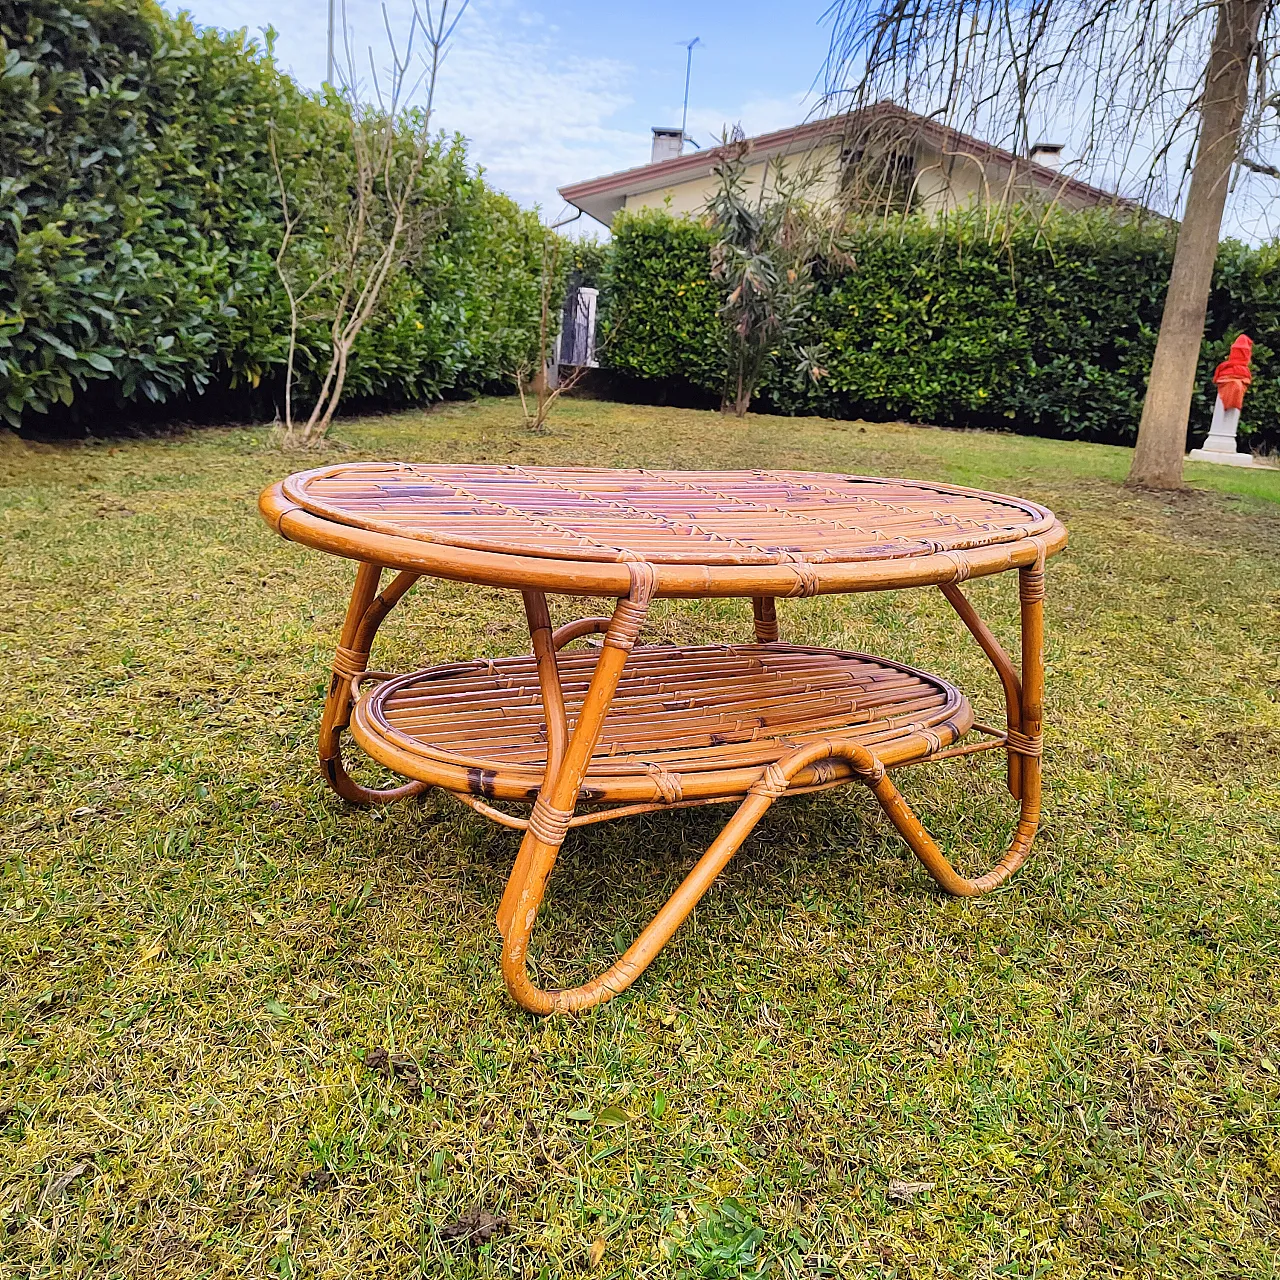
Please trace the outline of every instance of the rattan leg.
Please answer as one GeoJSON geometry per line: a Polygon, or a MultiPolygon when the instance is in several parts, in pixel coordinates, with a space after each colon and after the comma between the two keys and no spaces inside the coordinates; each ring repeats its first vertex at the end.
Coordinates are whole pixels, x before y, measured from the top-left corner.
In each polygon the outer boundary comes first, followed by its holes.
{"type": "MultiPolygon", "coordinates": [[[[798,749],[774,767],[788,779],[817,760],[838,756],[850,762],[856,775],[867,784],[898,831],[938,884],[948,892],[958,896],[977,896],[999,886],[1025,862],[1038,827],[1040,807],[1040,775],[1038,755],[1031,757],[1023,776],[1024,789],[1019,823],[1008,850],[992,870],[976,878],[966,878],[957,873],[908,806],[878,758],[865,746],[847,739],[830,739],[798,749]]],[[[1036,660],[1023,667],[1028,673],[1027,684],[1039,685],[1041,668],[1036,660]]],[[[1032,645],[1028,645],[1024,629],[1024,658],[1036,656],[1027,650],[1038,647],[1040,632],[1032,626],[1032,645]]],[[[1024,715],[1029,708],[1024,700],[1024,715]]]]}
{"type": "MultiPolygon", "coordinates": [[[[1008,654],[956,583],[941,584],[940,589],[990,660],[1002,683],[1006,704],[1008,740],[1008,787],[1014,798],[1021,798],[1023,773],[1027,770],[1027,747],[1034,744],[1040,733],[1040,693],[1033,698],[1036,722],[1030,729],[1025,722],[1023,681],[1008,654]]],[[[1020,571],[1019,586],[1023,643],[1023,669],[1027,671],[1028,663],[1036,669],[1041,689],[1043,682],[1043,552],[1035,564],[1020,571]],[[1025,597],[1030,581],[1035,599],[1029,602],[1025,597]],[[1029,634],[1032,640],[1030,659],[1026,653],[1029,634]]]]}
{"type": "Polygon", "coordinates": [[[754,630],[757,642],[762,643],[777,642],[781,636],[776,611],[776,603],[774,597],[752,597],[754,630]]]}
{"type": "MultiPolygon", "coordinates": [[[[522,593],[531,639],[531,646],[537,662],[539,685],[544,709],[547,746],[547,760],[536,808],[552,803],[569,742],[568,727],[558,667],[556,633],[552,629],[545,593],[527,589],[522,593]]],[[[505,937],[508,932],[518,890],[527,877],[539,842],[534,839],[533,817],[531,813],[497,916],[499,931],[505,937]]],[[[624,650],[606,700],[599,707],[599,722],[594,728],[593,750],[626,656],[624,650]]],[[[616,659],[612,657],[603,677],[600,669],[608,650],[603,650],[594,676],[606,678],[616,659]]],[[[567,822],[555,845],[557,850],[567,831],[567,822]]],[[[597,688],[594,677],[587,700],[597,688]]],[[[572,794],[575,804],[580,776],[572,794]]]]}
{"type": "MultiPolygon", "coordinates": [[[[1038,826],[1040,798],[1039,759],[1025,774],[1025,788],[1020,821],[1011,845],[995,868],[980,877],[969,879],[958,874],[914,815],[890,778],[882,762],[865,746],[847,739],[826,739],[798,749],[776,765],[775,781],[788,780],[818,760],[835,757],[847,760],[858,778],[866,783],[901,835],[939,885],[950,893],[961,896],[977,896],[1001,884],[1022,865],[1028,854],[1038,826]]],[[[770,771],[766,771],[765,784],[769,783],[770,771]]]]}
{"type": "Polygon", "coordinates": [[[1010,659],[957,587],[944,585],[943,590],[999,672],[1006,691],[1009,720],[1007,744],[1010,764],[1010,789],[1022,803],[1019,824],[1007,852],[991,871],[972,879],[958,875],[887,776],[871,787],[895,827],[943,889],[958,896],[977,896],[999,885],[1023,865],[1031,850],[1040,820],[1042,781],[1041,764],[1044,673],[1043,646],[1044,554],[1033,565],[1020,570],[1019,585],[1022,671],[1019,679],[1010,659]]]}
{"type": "Polygon", "coordinates": [[[532,1011],[542,1013],[568,1006],[556,1000],[557,993],[542,992],[528,980],[527,948],[545,888],[577,803],[579,789],[596,746],[628,656],[646,614],[654,580],[653,567],[640,563],[632,566],[632,593],[619,601],[608,628],[585,699],[566,745],[554,726],[564,723],[563,699],[555,659],[555,643],[543,597],[537,592],[524,593],[547,719],[549,749],[547,771],[497,914],[498,928],[503,938],[502,965],[504,977],[515,1000],[532,1011]]]}
{"type": "Polygon", "coordinates": [[[861,743],[842,739],[826,739],[802,746],[763,773],[724,828],[677,889],[623,955],[600,976],[576,988],[543,992],[528,981],[526,965],[527,945],[545,881],[545,874],[537,886],[537,899],[529,910],[523,897],[516,910],[529,911],[515,937],[504,931],[503,971],[512,995],[526,1008],[538,1014],[578,1011],[602,1004],[627,989],[650,964],[695,907],[777,797],[786,793],[793,777],[818,761],[835,757],[849,761],[856,776],[867,784],[910,848],[944,891],[960,896],[977,896],[1003,883],[1026,860],[1038,826],[1040,792],[1038,758],[1027,772],[1021,819],[1009,849],[994,869],[972,880],[957,873],[907,805],[879,759],[861,743]]]}
{"type": "Polygon", "coordinates": [[[418,574],[403,571],[378,595],[382,567],[369,563],[360,563],[334,661],[319,733],[318,750],[321,769],[330,787],[348,802],[363,805],[380,804],[420,794],[428,788],[426,783],[410,782],[394,788],[374,789],[359,784],[347,773],[342,759],[341,734],[349,724],[354,680],[367,670],[372,643],[379,627],[389,612],[418,579],[418,574]]]}
{"type": "Polygon", "coordinates": [[[818,760],[835,757],[849,761],[856,775],[865,781],[900,834],[943,890],[959,896],[977,896],[1003,883],[1027,860],[1038,827],[1041,795],[1040,765],[1043,682],[1043,558],[1020,572],[1022,677],[963,595],[953,587],[946,593],[1017,698],[1010,699],[1008,749],[1018,766],[1010,778],[1022,805],[1019,823],[1008,850],[990,871],[971,879],[957,873],[904,800],[879,759],[867,747],[846,739],[823,739],[800,748],[767,769],[685,880],[619,959],[598,977],[576,988],[546,991],[534,986],[527,973],[528,944],[549,875],[571,819],[578,792],[644,612],[632,601],[619,601],[576,727],[560,762],[554,723],[564,712],[555,659],[555,640],[542,596],[526,592],[525,599],[547,715],[548,770],[497,917],[504,942],[501,967],[510,992],[520,1005],[538,1014],[578,1011],[604,1003],[630,986],[673,936],[776,798],[786,792],[792,778],[818,760]]]}
{"type": "MultiPolygon", "coordinates": [[[[1022,681],[1010,657],[957,584],[942,584],[940,589],[990,660],[1001,681],[1006,701],[1007,728],[1010,733],[1020,732],[1022,727],[1022,681]]],[[[1007,779],[1009,792],[1016,798],[1020,796],[1021,758],[1011,751],[1007,755],[1007,779]]]]}
{"type": "Polygon", "coordinates": [[[884,774],[884,767],[863,745],[833,740],[823,740],[795,750],[782,761],[767,768],[759,781],[755,783],[723,829],[673,894],[620,958],[598,977],[580,987],[543,992],[528,982],[525,960],[528,937],[537,905],[522,924],[517,951],[509,935],[503,955],[503,971],[512,994],[524,1007],[538,1014],[578,1011],[604,1003],[629,987],[653,960],[685,920],[777,797],[785,794],[792,778],[815,761],[837,755],[849,759],[860,776],[869,781],[884,774]]]}
{"type": "Polygon", "coordinates": [[[871,785],[871,789],[894,826],[934,879],[946,892],[958,896],[978,896],[1000,885],[1022,866],[1030,852],[1039,822],[1040,799],[1039,775],[1037,770],[1025,780],[1019,824],[1008,850],[992,870],[972,880],[958,874],[911,810],[887,774],[871,785]]]}
{"type": "Polygon", "coordinates": [[[522,928],[517,950],[509,939],[503,954],[503,971],[512,996],[527,1009],[537,1014],[580,1011],[606,1002],[630,986],[660,952],[746,838],[773,801],[771,796],[752,793],[743,801],[731,819],[677,890],[623,955],[600,976],[576,988],[548,991],[540,990],[529,983],[525,962],[528,930],[522,928]]]}

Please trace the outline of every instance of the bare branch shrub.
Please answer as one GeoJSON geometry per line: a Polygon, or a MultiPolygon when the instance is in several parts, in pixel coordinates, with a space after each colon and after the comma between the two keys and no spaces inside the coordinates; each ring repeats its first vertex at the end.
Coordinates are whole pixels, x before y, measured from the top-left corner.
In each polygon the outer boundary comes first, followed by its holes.
{"type": "Polygon", "coordinates": [[[283,442],[286,447],[313,447],[326,437],[342,397],[352,348],[376,309],[388,281],[413,262],[447,212],[424,177],[437,145],[431,129],[440,67],[468,0],[450,15],[450,0],[414,0],[412,17],[401,49],[383,9],[391,55],[390,68],[380,75],[370,52],[371,102],[357,73],[348,33],[345,0],[342,9],[345,57],[339,89],[349,130],[347,164],[294,186],[274,149],[284,228],[275,264],[290,305],[283,442]],[[318,364],[323,371],[307,417],[301,421],[294,409],[299,328],[307,300],[327,322],[329,351],[318,364]],[[298,204],[305,201],[310,219],[323,222],[330,241],[328,261],[302,259],[295,250],[298,204]],[[411,105],[421,89],[421,105],[411,105]]]}
{"type": "MultiPolygon", "coordinates": [[[[564,261],[567,244],[549,227],[544,227],[540,276],[540,307],[538,348],[533,357],[518,363],[511,373],[521,404],[523,424],[530,432],[541,433],[553,409],[561,398],[575,389],[590,371],[591,365],[583,363],[567,367],[557,364],[557,344],[562,322],[557,316],[557,305],[565,295],[566,274],[564,261]]],[[[597,330],[594,348],[598,357],[625,325],[625,317],[619,312],[614,317],[607,333],[597,330]]]]}

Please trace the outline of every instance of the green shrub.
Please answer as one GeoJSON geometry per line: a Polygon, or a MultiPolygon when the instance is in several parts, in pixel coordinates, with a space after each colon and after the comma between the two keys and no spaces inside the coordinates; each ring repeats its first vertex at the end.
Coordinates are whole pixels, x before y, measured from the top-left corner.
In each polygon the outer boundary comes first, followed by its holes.
{"type": "MultiPolygon", "coordinates": [[[[780,412],[924,421],[951,426],[996,428],[1049,436],[1133,443],[1172,256],[1172,235],[1162,223],[1121,225],[1100,215],[1063,214],[1044,228],[1014,225],[993,240],[979,218],[958,218],[943,224],[907,219],[854,230],[816,270],[810,320],[794,345],[819,354],[820,378],[799,369],[797,351],[779,351],[760,399],[780,412]]],[[[634,377],[685,382],[713,393],[720,389],[724,368],[715,290],[708,277],[711,233],[697,221],[648,210],[616,220],[608,314],[628,317],[606,354],[611,366],[634,377]]],[[[1229,242],[1221,250],[1193,407],[1193,428],[1206,430],[1213,401],[1212,370],[1241,330],[1255,338],[1255,385],[1246,404],[1242,433],[1253,445],[1280,445],[1280,250],[1255,250],[1229,242]]]]}
{"type": "MultiPolygon", "coordinates": [[[[94,383],[105,384],[116,401],[164,401],[217,387],[228,391],[278,383],[287,345],[287,306],[272,264],[280,235],[279,195],[267,143],[272,126],[289,176],[319,165],[338,172],[348,163],[343,102],[305,94],[247,34],[196,29],[185,14],[173,19],[147,0],[0,0],[0,412],[10,423],[80,401],[94,383]]],[[[354,351],[348,382],[353,395],[412,400],[479,388],[499,382],[536,339],[540,232],[536,219],[468,173],[461,141],[442,141],[423,181],[446,186],[448,214],[419,262],[396,279],[354,351]]],[[[322,325],[303,326],[300,366],[303,390],[325,340],[322,325]]],[[[325,254],[322,227],[311,252],[325,254]]]]}
{"type": "Polygon", "coordinates": [[[609,367],[640,378],[661,380],[680,379],[719,395],[723,385],[726,354],[719,314],[720,290],[711,277],[710,251],[715,237],[709,228],[692,219],[676,218],[659,210],[645,210],[617,216],[612,226],[612,255],[603,276],[605,298],[601,324],[607,339],[604,358],[609,367]]]}
{"type": "Polygon", "coordinates": [[[578,286],[596,288],[600,287],[610,260],[611,248],[610,243],[594,239],[565,241],[566,277],[578,286]]]}

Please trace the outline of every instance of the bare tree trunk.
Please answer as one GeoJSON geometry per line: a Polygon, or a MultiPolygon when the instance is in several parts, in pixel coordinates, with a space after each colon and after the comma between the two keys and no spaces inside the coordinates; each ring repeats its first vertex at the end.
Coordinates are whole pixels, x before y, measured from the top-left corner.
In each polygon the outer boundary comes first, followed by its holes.
{"type": "Polygon", "coordinates": [[[324,410],[314,429],[314,438],[310,443],[317,444],[327,436],[340,401],[345,381],[351,345],[345,341],[339,352],[338,363],[332,391],[325,405],[324,410]]]}
{"type": "Polygon", "coordinates": [[[1265,0],[1219,0],[1217,23],[1205,79],[1198,144],[1140,424],[1136,450],[1126,483],[1131,486],[1170,489],[1181,488],[1188,421],[1230,173],[1237,154],[1248,89],[1249,67],[1265,0]]]}
{"type": "Polygon", "coordinates": [[[744,358],[740,352],[737,363],[735,383],[731,391],[727,385],[722,396],[720,412],[726,416],[731,412],[738,418],[743,418],[748,410],[751,398],[751,390],[746,385],[746,370],[744,366],[744,358]]]}

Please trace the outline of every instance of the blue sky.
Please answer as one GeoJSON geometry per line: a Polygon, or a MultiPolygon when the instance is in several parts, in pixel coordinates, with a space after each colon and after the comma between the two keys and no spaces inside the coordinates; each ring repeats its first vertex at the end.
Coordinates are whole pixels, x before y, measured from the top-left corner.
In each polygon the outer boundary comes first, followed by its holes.
{"type": "MultiPolygon", "coordinates": [[[[755,0],[650,0],[646,3],[589,3],[584,0],[473,0],[458,29],[438,94],[438,123],[469,136],[471,160],[485,167],[493,183],[526,205],[537,203],[551,220],[565,211],[556,187],[649,161],[651,125],[679,125],[685,66],[684,41],[702,38],[694,53],[688,131],[704,146],[725,125],[740,121],[749,135],[800,122],[812,106],[811,90],[825,56],[829,31],[820,21],[825,2],[786,6],[755,0]]],[[[306,86],[317,86],[325,76],[327,0],[196,0],[184,5],[201,24],[257,31],[269,24],[278,30],[278,62],[306,86]]],[[[353,47],[385,51],[381,6],[373,0],[346,0],[353,47]]],[[[412,0],[387,0],[393,30],[406,30],[412,0]]]]}
{"type": "MultiPolygon", "coordinates": [[[[474,0],[460,22],[439,89],[437,123],[468,136],[470,159],[485,169],[491,182],[526,206],[538,204],[549,222],[569,212],[557,194],[556,187],[648,162],[651,125],[678,126],[684,85],[685,40],[701,37],[694,54],[689,123],[691,135],[705,146],[725,126],[739,121],[749,135],[801,122],[812,109],[830,34],[822,16],[830,1],[665,0],[625,3],[608,0],[474,0]]],[[[276,29],[278,62],[306,86],[319,86],[325,74],[327,0],[190,0],[185,6],[199,23],[227,28],[276,29]]],[[[1269,180],[1241,177],[1229,203],[1224,231],[1256,241],[1274,235],[1277,186],[1269,180]]],[[[346,0],[352,46],[366,67],[369,47],[384,65],[387,49],[379,0],[346,0]]],[[[386,0],[392,30],[403,33],[408,26],[413,0],[386,0]]],[[[1046,130],[1071,147],[1071,131],[1065,118],[1046,130]]],[[[585,216],[570,232],[602,235],[604,229],[585,216]]],[[[1080,173],[1109,185],[1106,156],[1097,156],[1098,173],[1080,173]]],[[[1121,190],[1134,193],[1139,187],[1121,177],[1121,190]]]]}

